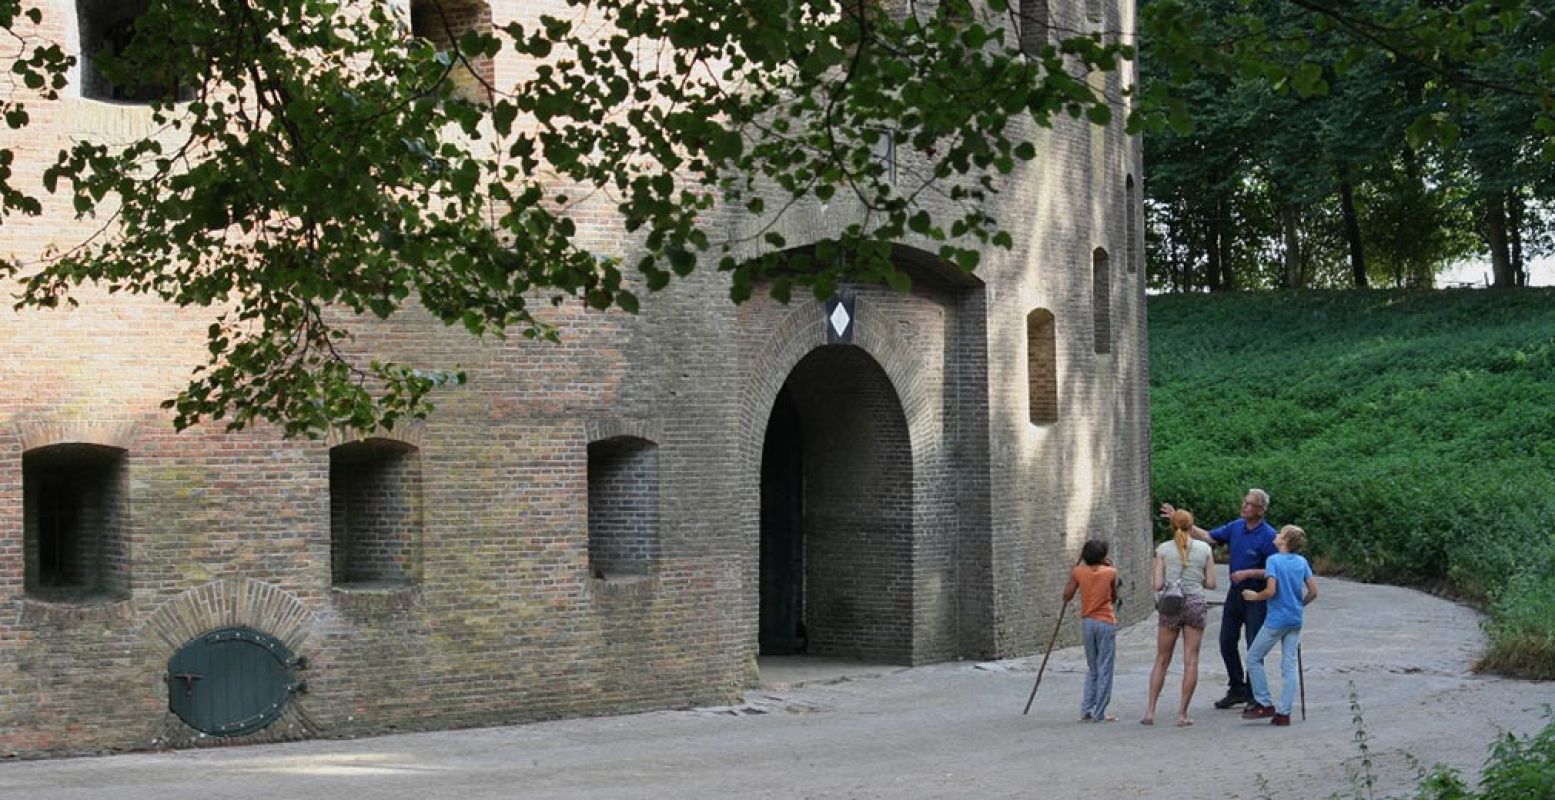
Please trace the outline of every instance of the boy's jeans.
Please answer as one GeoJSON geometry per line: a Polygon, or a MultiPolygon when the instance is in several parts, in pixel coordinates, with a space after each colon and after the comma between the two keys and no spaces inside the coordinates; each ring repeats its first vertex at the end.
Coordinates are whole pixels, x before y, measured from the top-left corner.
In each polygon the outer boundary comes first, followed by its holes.
{"type": "Polygon", "coordinates": [[[1273,705],[1277,713],[1288,716],[1291,712],[1298,681],[1298,651],[1301,627],[1279,629],[1271,628],[1266,625],[1260,631],[1248,651],[1248,674],[1255,703],[1266,706],[1273,705]],[[1282,690],[1278,704],[1273,702],[1263,661],[1277,641],[1281,646],[1281,662],[1282,690]]]}
{"type": "Polygon", "coordinates": [[[1082,633],[1088,669],[1084,689],[1081,712],[1082,718],[1101,720],[1105,718],[1106,709],[1110,701],[1113,680],[1116,639],[1116,625],[1089,618],[1083,618],[1082,623],[1082,633]]]}

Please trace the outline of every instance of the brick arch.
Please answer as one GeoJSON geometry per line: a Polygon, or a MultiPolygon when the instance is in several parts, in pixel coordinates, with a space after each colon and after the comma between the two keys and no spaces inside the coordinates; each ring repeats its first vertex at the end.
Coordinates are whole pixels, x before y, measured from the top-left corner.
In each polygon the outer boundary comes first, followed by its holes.
{"type": "MultiPolygon", "coordinates": [[[[780,389],[798,363],[815,350],[827,344],[823,309],[820,303],[808,299],[794,304],[754,357],[741,397],[742,439],[742,482],[749,489],[759,477],[759,464],[769,413],[780,389]]],[[[892,337],[867,302],[861,298],[855,308],[855,345],[882,367],[895,392],[907,422],[909,441],[916,462],[925,439],[933,433],[934,415],[924,383],[915,373],[917,357],[906,344],[892,337]]]]}
{"type": "Polygon", "coordinates": [[[65,421],[59,422],[40,421],[15,423],[23,452],[60,444],[90,444],[129,450],[134,439],[136,423],[132,421],[65,421]]]}
{"type": "MultiPolygon", "coordinates": [[[[742,391],[740,411],[743,431],[748,432],[742,443],[742,461],[747,465],[758,461],[768,413],[786,378],[803,357],[827,342],[822,304],[806,296],[789,304],[789,311],[756,348],[742,391]]],[[[918,372],[920,357],[908,343],[893,334],[889,321],[882,318],[865,298],[858,299],[854,324],[854,344],[864,350],[885,370],[906,414],[915,456],[938,420],[934,418],[932,399],[918,372]]],[[[974,275],[963,272],[927,251],[901,244],[892,246],[893,260],[906,271],[923,279],[945,283],[956,289],[980,288],[983,282],[974,275]]]]}
{"type": "MultiPolygon", "coordinates": [[[[920,249],[898,245],[892,251],[897,264],[914,278],[915,293],[908,298],[878,286],[854,286],[855,324],[852,345],[878,365],[898,400],[906,425],[913,485],[911,651],[903,660],[924,663],[986,650],[982,643],[966,638],[962,625],[986,626],[984,592],[988,542],[987,469],[987,393],[952,391],[953,386],[975,387],[986,382],[986,305],[981,281],[920,249]],[[935,338],[931,347],[904,327],[904,319],[920,314],[935,338]],[[969,437],[968,447],[951,447],[958,437],[969,437]]],[[[737,622],[754,669],[760,601],[760,495],[762,446],[779,391],[798,363],[828,342],[822,305],[807,297],[781,309],[757,299],[742,314],[742,384],[739,409],[741,428],[738,481],[743,496],[754,499],[741,505],[739,521],[743,614],[737,622]]]]}
{"type": "MultiPolygon", "coordinates": [[[[243,626],[274,636],[296,655],[309,656],[308,645],[316,626],[315,614],[298,597],[274,585],[253,579],[234,578],[214,581],[178,594],[159,605],[141,628],[141,638],[158,669],[164,669],[174,653],[195,637],[220,628],[243,626]]],[[[315,736],[319,730],[308,714],[306,693],[296,695],[281,716],[268,727],[235,740],[244,743],[283,741],[315,736]]],[[[164,711],[152,740],[159,746],[187,747],[213,743],[210,738],[187,726],[170,711],[164,711]]],[[[159,691],[165,701],[166,684],[158,680],[159,691]]]]}

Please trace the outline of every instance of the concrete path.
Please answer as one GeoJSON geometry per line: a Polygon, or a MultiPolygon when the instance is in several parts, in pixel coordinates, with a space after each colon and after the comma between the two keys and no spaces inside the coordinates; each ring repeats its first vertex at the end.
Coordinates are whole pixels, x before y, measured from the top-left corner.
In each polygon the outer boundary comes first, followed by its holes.
{"type": "Polygon", "coordinates": [[[1041,657],[909,669],[790,660],[765,664],[765,688],[749,692],[741,706],[564,721],[524,726],[364,739],[0,764],[0,799],[103,798],[130,800],[320,798],[459,798],[1014,798],[1225,797],[1322,798],[1352,786],[1346,772],[1361,769],[1351,706],[1352,693],[1361,705],[1378,795],[1403,794],[1415,784],[1409,758],[1447,763],[1473,775],[1498,731],[1532,732],[1542,725],[1555,685],[1473,676],[1468,667],[1483,645],[1479,617],[1469,609],[1410,590],[1320,579],[1321,598],[1311,609],[1304,641],[1308,718],[1282,730],[1210,707],[1223,690],[1223,671],[1208,631],[1192,728],[1172,727],[1179,673],[1170,676],[1156,727],[1139,726],[1154,643],[1154,618],[1121,631],[1113,707],[1120,723],[1074,723],[1084,672],[1083,652],[1073,647],[1054,652],[1030,716],[1020,715],[1041,657]]]}

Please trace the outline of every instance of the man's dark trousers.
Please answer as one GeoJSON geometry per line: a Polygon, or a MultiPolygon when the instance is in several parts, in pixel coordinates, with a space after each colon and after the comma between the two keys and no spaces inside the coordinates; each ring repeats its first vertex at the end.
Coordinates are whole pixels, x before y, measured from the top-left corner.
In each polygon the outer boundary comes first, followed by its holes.
{"type": "Polygon", "coordinates": [[[1244,634],[1246,643],[1250,646],[1260,630],[1266,616],[1266,601],[1247,602],[1241,595],[1242,588],[1254,588],[1250,586],[1234,586],[1227,594],[1223,609],[1219,640],[1220,651],[1228,677],[1228,694],[1249,698],[1251,694],[1238,646],[1239,628],[1244,634]]]}

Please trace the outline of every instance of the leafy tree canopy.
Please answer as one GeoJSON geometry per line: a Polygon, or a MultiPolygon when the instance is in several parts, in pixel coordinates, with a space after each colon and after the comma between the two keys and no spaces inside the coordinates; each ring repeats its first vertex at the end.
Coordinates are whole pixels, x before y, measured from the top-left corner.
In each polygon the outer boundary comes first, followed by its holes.
{"type": "MultiPolygon", "coordinates": [[[[236,429],[264,419],[294,434],[385,426],[430,410],[429,392],[464,376],[388,363],[358,364],[341,354],[349,333],[337,312],[390,316],[410,302],[475,334],[557,336],[530,307],[538,299],[636,311],[639,285],[652,292],[702,266],[727,272],[737,302],[766,280],[780,300],[800,286],[824,297],[842,279],[906,284],[889,259],[889,244],[913,233],[941,244],[940,257],[970,271],[984,246],[1010,247],[1013,239],[987,211],[1000,177],[1037,152],[1010,135],[1021,118],[1046,126],[1061,114],[1106,124],[1111,110],[1085,77],[1115,67],[1128,50],[1113,38],[1075,33],[1044,37],[1042,47],[1017,47],[1024,20],[1008,0],[943,0],[937,4],[825,0],[746,2],[742,0],[564,0],[556,15],[443,37],[445,46],[413,35],[407,19],[387,0],[154,0],[136,22],[129,46],[96,64],[109,81],[178,86],[153,103],[155,122],[171,133],[123,145],[81,141],[46,172],[45,189],[70,195],[79,214],[99,218],[105,233],[34,265],[4,264],[3,271],[22,280],[20,306],[67,304],[81,282],[210,310],[209,361],[169,403],[179,428],[215,418],[236,429]],[[795,203],[827,200],[849,194],[866,211],[835,240],[796,258],[770,227],[732,237],[714,216],[729,207],[769,221],[795,203]],[[576,209],[605,196],[638,246],[633,264],[580,245],[576,209]],[[513,86],[486,86],[479,100],[455,90],[451,74],[508,50],[536,65],[513,86]],[[914,171],[893,180],[875,153],[886,134],[912,149],[914,171]]],[[[54,47],[26,42],[23,0],[0,0],[0,24],[18,45],[13,70],[32,89],[61,86],[68,59],[54,47]]],[[[6,184],[6,212],[38,213],[37,202],[6,184]]],[[[4,110],[13,128],[27,121],[14,91],[4,110]]]]}

